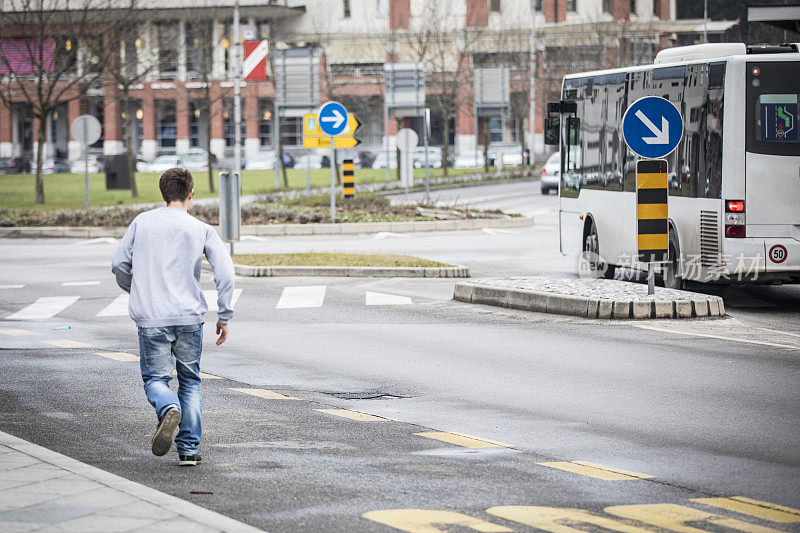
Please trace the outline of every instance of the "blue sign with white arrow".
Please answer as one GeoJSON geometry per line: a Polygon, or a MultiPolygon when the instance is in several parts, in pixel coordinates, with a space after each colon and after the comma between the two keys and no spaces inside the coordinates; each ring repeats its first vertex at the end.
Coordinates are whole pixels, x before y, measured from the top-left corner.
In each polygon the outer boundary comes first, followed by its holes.
{"type": "Polygon", "coordinates": [[[329,101],[321,106],[317,115],[319,127],[322,132],[329,136],[333,137],[338,136],[344,132],[347,128],[348,118],[348,113],[345,107],[340,103],[333,101],[329,101]]]}
{"type": "Polygon", "coordinates": [[[671,153],[678,146],[683,134],[683,122],[680,111],[668,100],[660,97],[648,96],[637,100],[628,108],[623,117],[622,124],[622,131],[624,139],[632,151],[641,157],[650,159],[661,158],[671,153]]]}

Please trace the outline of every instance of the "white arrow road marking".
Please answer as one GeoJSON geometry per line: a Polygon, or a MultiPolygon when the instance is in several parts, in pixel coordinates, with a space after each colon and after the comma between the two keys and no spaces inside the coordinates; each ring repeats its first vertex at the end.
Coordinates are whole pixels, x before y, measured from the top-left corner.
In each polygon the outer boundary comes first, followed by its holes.
{"type": "Polygon", "coordinates": [[[23,284],[18,284],[16,285],[0,285],[0,289],[20,289],[25,287],[25,285],[23,284]]]}
{"type": "Polygon", "coordinates": [[[128,316],[128,309],[129,295],[127,294],[120,295],[110,304],[94,316],[106,317],[109,316],[128,316]]]}
{"type": "Polygon", "coordinates": [[[261,237],[249,235],[242,235],[239,240],[242,241],[265,241],[265,239],[261,237]]]}
{"type": "MultiPolygon", "coordinates": [[[[216,290],[205,290],[203,291],[208,307],[208,311],[211,312],[211,311],[216,312],[218,311],[218,303],[217,305],[218,294],[216,290]]],[[[231,307],[234,307],[240,295],[241,295],[242,289],[235,289],[234,292],[231,303],[231,307]]]]}
{"type": "Polygon", "coordinates": [[[323,122],[334,122],[333,127],[338,128],[342,123],[346,117],[341,114],[337,109],[333,109],[332,112],[334,116],[332,117],[322,117],[320,120],[323,122]]]}
{"type": "Polygon", "coordinates": [[[285,287],[283,290],[276,308],[301,308],[322,307],[326,290],[326,286],[307,286],[285,287]]]}
{"type": "Polygon", "coordinates": [[[376,292],[366,291],[366,305],[370,306],[373,305],[410,305],[413,303],[411,297],[376,292]]]}
{"type": "Polygon", "coordinates": [[[51,318],[71,305],[79,299],[79,296],[61,296],[57,297],[45,297],[39,298],[32,304],[6,318],[8,320],[19,320],[42,319],[51,318]]]}
{"type": "Polygon", "coordinates": [[[489,228],[484,228],[481,230],[485,233],[492,235],[506,234],[507,235],[514,235],[519,234],[519,231],[509,230],[505,229],[489,228]]]}
{"type": "Polygon", "coordinates": [[[389,232],[379,232],[373,236],[372,240],[380,240],[385,239],[390,237],[395,238],[409,238],[410,236],[405,234],[389,232]]]}
{"type": "Polygon", "coordinates": [[[641,110],[637,110],[635,116],[640,119],[655,136],[641,139],[648,144],[669,144],[669,123],[666,117],[662,117],[662,127],[660,130],[641,110]]]}

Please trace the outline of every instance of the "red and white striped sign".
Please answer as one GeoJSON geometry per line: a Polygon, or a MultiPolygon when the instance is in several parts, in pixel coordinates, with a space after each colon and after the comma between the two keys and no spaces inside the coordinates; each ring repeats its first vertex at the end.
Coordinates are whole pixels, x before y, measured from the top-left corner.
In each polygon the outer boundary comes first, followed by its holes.
{"type": "Polygon", "coordinates": [[[269,48],[267,39],[258,41],[244,41],[244,47],[243,76],[246,81],[262,81],[267,80],[267,60],[269,48]]]}

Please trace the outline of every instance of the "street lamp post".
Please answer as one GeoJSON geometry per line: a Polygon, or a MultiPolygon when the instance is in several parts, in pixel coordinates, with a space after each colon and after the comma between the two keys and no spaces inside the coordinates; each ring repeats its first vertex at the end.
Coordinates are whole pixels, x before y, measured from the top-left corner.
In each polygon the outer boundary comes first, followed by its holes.
{"type": "Polygon", "coordinates": [[[530,137],[529,146],[530,152],[529,161],[529,165],[532,166],[534,157],[535,147],[535,123],[536,109],[535,86],[536,60],[536,36],[535,32],[536,12],[536,0],[531,0],[531,25],[530,48],[530,114],[529,118],[530,126],[530,137]]]}

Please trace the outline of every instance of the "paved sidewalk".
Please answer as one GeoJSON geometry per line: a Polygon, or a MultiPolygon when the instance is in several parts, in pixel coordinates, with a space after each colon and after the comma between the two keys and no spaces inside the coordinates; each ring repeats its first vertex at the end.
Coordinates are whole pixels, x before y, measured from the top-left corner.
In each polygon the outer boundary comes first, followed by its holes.
{"type": "Polygon", "coordinates": [[[209,510],[91,466],[0,431],[0,532],[76,532],[120,532],[124,531],[149,532],[256,532],[260,530],[209,510]]]}

